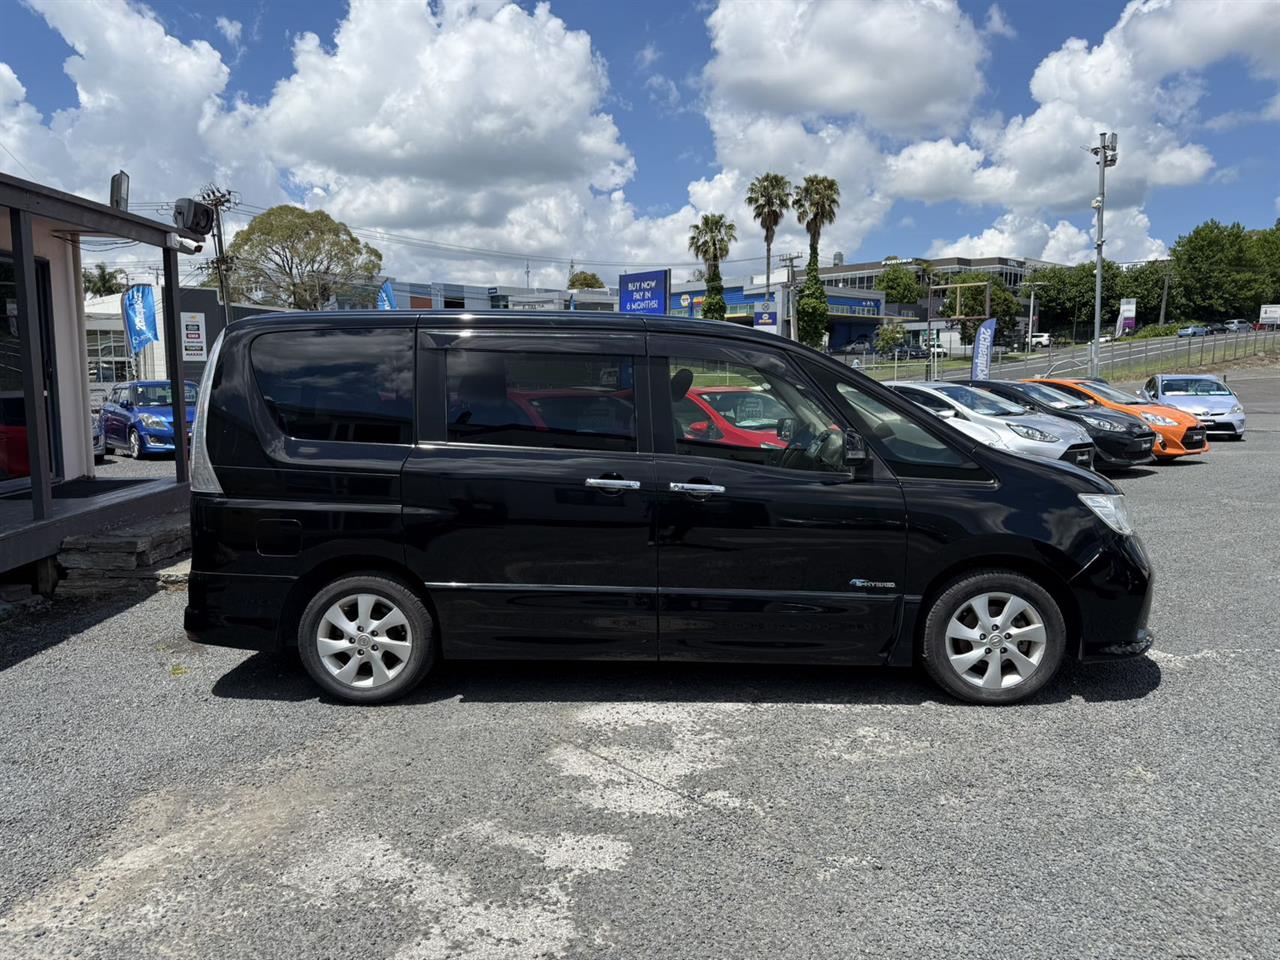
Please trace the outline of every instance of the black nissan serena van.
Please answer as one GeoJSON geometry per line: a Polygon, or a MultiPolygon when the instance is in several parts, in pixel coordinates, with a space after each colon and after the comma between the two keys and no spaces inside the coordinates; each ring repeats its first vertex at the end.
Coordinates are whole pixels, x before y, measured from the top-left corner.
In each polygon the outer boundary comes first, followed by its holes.
{"type": "Polygon", "coordinates": [[[375,703],[407,693],[442,659],[611,659],[922,665],[945,690],[970,701],[1005,704],[1032,695],[1066,659],[1103,660],[1140,655],[1149,648],[1150,565],[1127,520],[1124,498],[1109,481],[1076,468],[982,446],[859,373],[793,342],[720,322],[583,313],[440,312],[276,314],[237,321],[216,343],[202,382],[192,440],[193,559],[185,626],[197,642],[263,650],[296,646],[311,678],[337,698],[375,703]]]}

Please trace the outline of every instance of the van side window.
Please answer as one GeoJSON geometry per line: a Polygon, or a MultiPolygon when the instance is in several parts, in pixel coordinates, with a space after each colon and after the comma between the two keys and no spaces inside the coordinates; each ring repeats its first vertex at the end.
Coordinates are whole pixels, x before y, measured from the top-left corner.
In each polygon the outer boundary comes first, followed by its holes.
{"type": "Polygon", "coordinates": [[[838,471],[842,469],[843,431],[812,390],[781,371],[766,371],[746,364],[701,358],[672,356],[668,359],[675,447],[677,454],[734,460],[768,466],[815,471],[838,471]]]}
{"type": "Polygon", "coordinates": [[[328,329],[265,333],[254,340],[249,354],[260,393],[278,427],[288,436],[306,440],[390,444],[412,443],[414,363],[414,332],[410,329],[328,329]]]}
{"type": "MultiPolygon", "coordinates": [[[[899,477],[925,479],[988,480],[986,472],[967,456],[931,433],[913,419],[894,409],[851,380],[840,376],[818,364],[806,364],[810,373],[827,393],[835,398],[851,424],[882,457],[899,477]]],[[[922,411],[921,416],[933,416],[922,411]]]]}
{"type": "Polygon", "coordinates": [[[638,449],[634,386],[635,362],[632,356],[540,353],[451,349],[446,358],[448,417],[448,439],[453,442],[626,452],[638,449]]]}

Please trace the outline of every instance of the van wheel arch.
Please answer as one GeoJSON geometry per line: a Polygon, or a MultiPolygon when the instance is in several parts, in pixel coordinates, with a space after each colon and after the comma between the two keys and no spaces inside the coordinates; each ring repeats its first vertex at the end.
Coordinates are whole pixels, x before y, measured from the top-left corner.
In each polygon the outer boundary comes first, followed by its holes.
{"type": "Polygon", "coordinates": [[[422,601],[431,617],[433,626],[432,643],[436,645],[438,657],[440,650],[440,624],[436,608],[430,593],[408,568],[384,557],[368,556],[353,556],[324,562],[311,569],[293,584],[284,601],[277,629],[277,642],[280,649],[296,649],[298,642],[298,627],[303,611],[316,592],[327,584],[340,579],[363,575],[370,575],[392,579],[404,586],[422,601]]]}
{"type": "Polygon", "coordinates": [[[1005,570],[1030,578],[1050,594],[1059,607],[1066,625],[1069,655],[1078,659],[1081,640],[1081,615],[1074,596],[1067,582],[1050,567],[1023,556],[1011,555],[985,555],[956,563],[940,572],[930,583],[922,598],[916,615],[912,633],[912,659],[918,661],[922,653],[925,623],[930,609],[939,596],[955,582],[981,571],[1005,570]]]}

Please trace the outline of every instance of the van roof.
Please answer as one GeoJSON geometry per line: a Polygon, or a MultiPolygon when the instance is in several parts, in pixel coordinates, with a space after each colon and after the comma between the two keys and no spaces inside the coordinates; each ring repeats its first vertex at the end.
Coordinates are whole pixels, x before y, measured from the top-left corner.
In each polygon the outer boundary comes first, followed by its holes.
{"type": "Polygon", "coordinates": [[[478,324],[490,324],[510,328],[567,328],[627,330],[639,332],[712,334],[750,339],[760,342],[796,346],[794,341],[728,322],[670,316],[625,314],[606,311],[524,311],[505,309],[471,310],[434,310],[295,311],[257,315],[236,320],[230,325],[233,329],[246,330],[286,324],[291,327],[316,326],[368,325],[375,322],[395,326],[427,326],[435,328],[464,328],[478,324]]]}

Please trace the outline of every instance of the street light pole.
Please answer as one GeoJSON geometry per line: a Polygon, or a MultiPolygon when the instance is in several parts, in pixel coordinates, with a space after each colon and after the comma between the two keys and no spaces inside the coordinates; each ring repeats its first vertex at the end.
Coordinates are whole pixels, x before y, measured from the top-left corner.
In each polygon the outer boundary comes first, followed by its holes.
{"type": "Polygon", "coordinates": [[[1100,373],[1100,350],[1103,268],[1105,185],[1105,170],[1116,163],[1117,134],[1099,133],[1099,146],[1089,151],[1097,158],[1099,169],[1099,182],[1098,193],[1093,203],[1096,213],[1096,244],[1094,327],[1094,335],[1090,349],[1089,375],[1095,379],[1100,373]]]}

